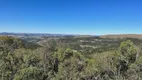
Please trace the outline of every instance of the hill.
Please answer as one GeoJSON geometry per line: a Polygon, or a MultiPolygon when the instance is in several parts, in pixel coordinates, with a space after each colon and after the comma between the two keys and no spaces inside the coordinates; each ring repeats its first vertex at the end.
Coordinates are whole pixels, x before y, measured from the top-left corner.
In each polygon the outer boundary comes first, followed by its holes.
{"type": "Polygon", "coordinates": [[[109,35],[103,35],[99,37],[102,38],[133,38],[142,39],[142,34],[117,34],[115,35],[111,34],[109,35]]]}
{"type": "Polygon", "coordinates": [[[30,49],[34,49],[40,46],[38,45],[37,44],[25,41],[19,38],[8,36],[0,36],[0,44],[1,46],[5,46],[10,47],[14,49],[25,48],[30,49]]]}

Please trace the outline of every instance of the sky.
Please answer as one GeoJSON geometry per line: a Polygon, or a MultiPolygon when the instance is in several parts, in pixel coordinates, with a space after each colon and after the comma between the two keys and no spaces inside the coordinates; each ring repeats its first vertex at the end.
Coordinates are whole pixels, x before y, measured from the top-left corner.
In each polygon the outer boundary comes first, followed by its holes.
{"type": "Polygon", "coordinates": [[[0,0],[0,32],[29,33],[43,33],[64,34],[84,34],[94,35],[115,34],[142,34],[142,0],[0,0]]]}

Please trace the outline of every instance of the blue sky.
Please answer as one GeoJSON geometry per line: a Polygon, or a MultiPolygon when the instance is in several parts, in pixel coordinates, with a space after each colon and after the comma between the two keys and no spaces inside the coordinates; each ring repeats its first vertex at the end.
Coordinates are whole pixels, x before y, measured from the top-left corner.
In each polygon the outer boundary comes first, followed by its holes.
{"type": "Polygon", "coordinates": [[[0,32],[14,32],[43,33],[72,34],[91,34],[95,35],[95,34],[99,35],[106,34],[142,34],[142,0],[0,0],[0,32]]]}

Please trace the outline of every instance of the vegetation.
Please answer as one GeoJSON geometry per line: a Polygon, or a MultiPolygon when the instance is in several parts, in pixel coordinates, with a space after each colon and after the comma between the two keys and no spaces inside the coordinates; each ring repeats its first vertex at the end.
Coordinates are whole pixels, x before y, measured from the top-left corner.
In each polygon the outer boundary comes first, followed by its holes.
{"type": "Polygon", "coordinates": [[[112,39],[104,38],[104,39],[97,37],[65,37],[57,38],[59,37],[53,38],[45,38],[36,43],[27,42],[18,38],[3,36],[0,39],[0,80],[142,80],[142,61],[141,44],[142,40],[129,38],[130,39],[112,39]]]}

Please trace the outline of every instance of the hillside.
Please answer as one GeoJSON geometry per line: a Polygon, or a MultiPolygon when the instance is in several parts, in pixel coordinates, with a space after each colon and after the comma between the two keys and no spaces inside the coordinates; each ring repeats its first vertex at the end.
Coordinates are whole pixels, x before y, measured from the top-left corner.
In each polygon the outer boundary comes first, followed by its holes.
{"type": "Polygon", "coordinates": [[[0,62],[1,60],[0,67],[0,72],[3,74],[0,74],[0,80],[124,80],[122,79],[129,80],[140,80],[142,79],[142,70],[141,72],[142,66],[142,39],[134,38],[103,38],[96,36],[46,36],[42,36],[42,38],[38,39],[29,36],[29,38],[21,38],[6,36],[0,36],[0,62]]]}
{"type": "Polygon", "coordinates": [[[119,34],[115,35],[111,34],[109,35],[103,35],[99,37],[104,38],[133,38],[142,39],[142,34],[119,34]]]}
{"type": "Polygon", "coordinates": [[[142,78],[142,70],[141,72],[142,66],[142,41],[141,39],[131,38],[126,38],[120,39],[116,38],[110,39],[112,38],[103,38],[91,36],[89,37],[78,36],[78,37],[74,36],[54,37],[49,37],[42,36],[44,37],[38,40],[34,38],[30,38],[30,40],[27,39],[23,40],[19,38],[15,37],[5,36],[0,36],[0,62],[1,60],[0,67],[1,65],[0,72],[3,74],[0,74],[0,80],[124,80],[122,79],[129,80],[141,80],[142,78]],[[32,42],[27,42],[29,41],[34,41],[32,42]],[[36,44],[38,43],[39,45],[36,44]]]}
{"type": "Polygon", "coordinates": [[[38,45],[38,44],[25,41],[19,38],[8,36],[0,36],[0,44],[1,46],[5,46],[10,47],[14,49],[25,48],[30,49],[34,49],[41,46],[38,45]]]}

